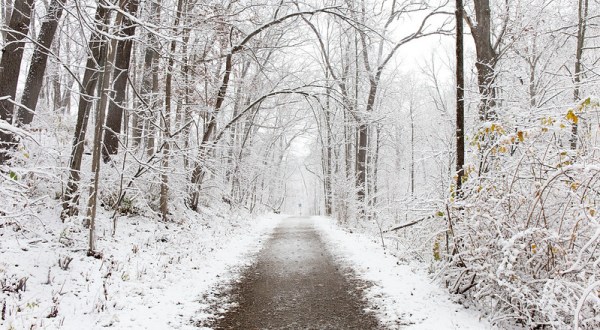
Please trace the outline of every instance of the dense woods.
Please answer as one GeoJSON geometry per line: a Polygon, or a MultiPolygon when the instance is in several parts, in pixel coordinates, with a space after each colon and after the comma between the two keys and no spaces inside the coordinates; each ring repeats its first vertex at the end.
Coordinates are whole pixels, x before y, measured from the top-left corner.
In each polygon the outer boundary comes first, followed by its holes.
{"type": "Polygon", "coordinates": [[[74,221],[86,231],[89,256],[102,258],[95,231],[98,213],[106,214],[116,232],[121,215],[144,214],[149,220],[178,224],[189,210],[201,213],[213,208],[329,215],[348,228],[376,233],[382,244],[402,258],[413,258],[428,264],[441,284],[479,307],[501,328],[514,323],[536,329],[600,328],[600,118],[600,18],[598,1],[535,0],[531,2],[476,0],[379,1],[363,0],[289,1],[285,0],[233,1],[161,0],[1,0],[0,127],[0,228],[18,227],[37,218],[38,209],[52,209],[56,217],[39,221],[74,221]]]}

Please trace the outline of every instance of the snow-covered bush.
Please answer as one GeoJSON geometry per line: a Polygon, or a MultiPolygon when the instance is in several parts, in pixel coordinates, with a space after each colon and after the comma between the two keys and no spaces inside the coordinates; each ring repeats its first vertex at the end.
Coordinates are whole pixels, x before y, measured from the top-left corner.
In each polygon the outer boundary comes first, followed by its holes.
{"type": "Polygon", "coordinates": [[[588,98],[559,116],[542,118],[528,128],[504,127],[499,124],[486,124],[471,140],[472,148],[480,151],[477,160],[469,166],[464,187],[464,198],[455,204],[451,217],[453,241],[448,258],[449,265],[443,271],[454,292],[466,294],[480,303],[481,307],[490,310],[494,322],[515,321],[531,328],[542,327],[564,329],[576,325],[586,329],[600,328],[600,143],[598,124],[598,99],[588,98]],[[577,149],[571,149],[572,124],[579,128],[577,149]]]}

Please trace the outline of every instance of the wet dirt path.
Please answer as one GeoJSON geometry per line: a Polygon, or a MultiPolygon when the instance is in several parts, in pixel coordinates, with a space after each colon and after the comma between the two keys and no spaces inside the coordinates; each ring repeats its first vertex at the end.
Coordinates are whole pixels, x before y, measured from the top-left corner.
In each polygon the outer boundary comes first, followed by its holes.
{"type": "Polygon", "coordinates": [[[229,311],[213,327],[217,329],[359,329],[363,330],[380,328],[375,317],[364,312],[365,305],[361,298],[358,281],[344,275],[327,250],[313,226],[313,220],[306,218],[289,218],[282,221],[259,254],[256,263],[246,271],[241,282],[233,290],[233,298],[239,305],[229,311]]]}

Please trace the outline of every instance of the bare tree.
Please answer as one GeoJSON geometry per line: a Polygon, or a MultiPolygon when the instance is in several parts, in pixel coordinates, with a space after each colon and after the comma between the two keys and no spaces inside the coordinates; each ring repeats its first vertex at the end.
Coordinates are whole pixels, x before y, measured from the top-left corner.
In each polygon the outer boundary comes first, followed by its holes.
{"type": "MultiPolygon", "coordinates": [[[[7,33],[5,46],[2,53],[2,57],[0,61],[0,119],[9,123],[13,122],[14,103],[19,78],[19,74],[24,50],[25,40],[29,32],[30,21],[34,0],[15,0],[7,33]]],[[[15,136],[11,133],[0,130],[0,165],[6,163],[10,158],[9,152],[15,147],[18,142],[15,136]]]]}
{"type": "Polygon", "coordinates": [[[226,97],[233,66],[233,56],[243,50],[246,45],[257,35],[273,26],[280,24],[288,20],[304,15],[314,14],[328,10],[326,9],[321,9],[319,10],[295,12],[270,21],[264,24],[246,35],[237,45],[233,46],[226,56],[225,61],[225,66],[222,81],[216,96],[212,112],[207,121],[206,129],[200,142],[200,149],[198,155],[198,160],[195,165],[191,177],[192,190],[188,202],[188,206],[193,210],[197,210],[200,195],[199,192],[199,185],[202,181],[204,177],[203,163],[210,149],[211,139],[217,124],[216,117],[221,110],[226,97]]]}
{"type": "MultiPolygon", "coordinates": [[[[95,117],[94,137],[92,151],[92,164],[91,169],[92,175],[86,215],[86,222],[89,226],[89,239],[88,256],[98,256],[95,245],[96,241],[95,224],[98,204],[98,197],[99,191],[98,186],[100,178],[101,152],[104,129],[104,125],[106,118],[106,112],[111,92],[110,84],[115,61],[117,43],[117,39],[111,36],[108,44],[105,50],[105,61],[100,81],[100,98],[96,112],[95,117]]],[[[114,26],[118,28],[123,20],[123,11],[118,11],[115,19],[114,26]]],[[[120,6],[123,6],[127,0],[120,0],[120,6]]]]}
{"type": "Polygon", "coordinates": [[[18,113],[18,122],[23,125],[30,124],[33,119],[42,85],[47,63],[49,53],[63,10],[66,0],[52,0],[47,10],[47,13],[43,20],[32,57],[21,100],[21,108],[18,113]]]}
{"type": "MultiPolygon", "coordinates": [[[[146,143],[145,147],[147,155],[150,156],[155,152],[155,128],[157,95],[159,87],[158,81],[159,77],[158,65],[160,60],[158,51],[160,46],[156,35],[153,31],[149,31],[147,38],[147,45],[144,52],[144,64],[142,72],[142,79],[140,95],[142,100],[144,110],[142,114],[134,112],[133,119],[132,138],[133,146],[136,147],[142,143],[142,136],[146,136],[146,143]]],[[[160,23],[161,5],[160,0],[150,2],[149,22],[156,25],[160,23]]]]}
{"type": "Polygon", "coordinates": [[[475,15],[474,19],[467,15],[463,15],[469,27],[475,43],[476,55],[476,61],[478,88],[480,96],[479,111],[479,117],[481,121],[493,121],[497,119],[497,114],[494,109],[496,102],[496,90],[494,85],[496,78],[496,73],[495,68],[498,62],[499,56],[499,48],[509,20],[505,17],[500,31],[495,40],[492,40],[493,29],[492,22],[492,18],[489,0],[474,0],[475,15]]]}
{"type": "Polygon", "coordinates": [[[63,210],[61,214],[61,219],[78,214],[79,193],[79,182],[81,178],[81,163],[84,150],[84,144],[89,118],[90,111],[93,104],[93,100],[99,76],[99,71],[105,58],[106,39],[105,35],[110,17],[108,7],[106,0],[101,0],[97,7],[94,20],[95,24],[95,29],[91,34],[88,46],[89,53],[85,71],[81,85],[81,92],[79,100],[77,120],[69,164],[69,178],[66,189],[63,195],[63,210]]]}
{"type": "Polygon", "coordinates": [[[138,10],[139,0],[125,1],[125,7],[121,9],[127,14],[123,21],[123,27],[119,35],[120,39],[117,46],[116,52],[115,69],[113,85],[114,94],[111,99],[107,114],[106,131],[104,138],[104,147],[102,150],[104,163],[110,161],[110,156],[117,153],[119,146],[119,135],[121,132],[125,99],[129,74],[129,68],[133,41],[132,38],[135,33],[136,26],[128,15],[135,17],[138,10]]]}
{"type": "MultiPolygon", "coordinates": [[[[581,100],[581,94],[582,64],[582,58],[583,54],[586,31],[588,12],[588,0],[578,0],[578,28],[576,38],[576,53],[575,64],[573,76],[574,87],[573,96],[575,103],[581,100]]],[[[572,135],[570,143],[570,146],[573,150],[577,148],[578,132],[578,125],[577,120],[573,120],[572,125],[572,135]]]]}
{"type": "Polygon", "coordinates": [[[455,45],[456,57],[456,176],[456,190],[457,197],[460,197],[462,193],[462,184],[464,173],[465,149],[464,105],[464,83],[463,34],[463,15],[464,9],[462,0],[456,0],[455,3],[456,40],[456,47],[455,45]]]}
{"type": "MultiPolygon", "coordinates": [[[[169,208],[168,203],[169,184],[168,177],[168,171],[170,156],[170,140],[172,136],[171,127],[171,120],[172,86],[174,63],[174,55],[177,46],[176,39],[172,39],[170,46],[170,53],[167,66],[165,89],[165,109],[164,113],[161,117],[161,128],[163,131],[164,140],[162,150],[162,165],[160,196],[160,210],[163,221],[167,221],[169,208]]],[[[178,0],[177,10],[173,27],[174,34],[176,34],[180,24],[183,8],[187,8],[187,1],[183,0],[178,0]]]]}
{"type": "MultiPolygon", "coordinates": [[[[368,42],[369,38],[364,30],[359,30],[360,42],[362,46],[362,59],[368,78],[369,84],[365,106],[364,115],[359,120],[357,134],[356,163],[356,185],[358,192],[358,200],[360,204],[364,203],[366,199],[366,194],[365,185],[367,181],[367,150],[369,147],[369,116],[374,112],[377,97],[383,72],[394,56],[399,49],[411,41],[427,36],[435,34],[445,33],[444,28],[445,22],[438,28],[431,30],[428,29],[428,22],[433,16],[443,13],[440,7],[431,9],[426,4],[418,5],[414,8],[401,6],[394,1],[391,6],[385,25],[380,33],[383,37],[379,43],[375,60],[369,53],[370,48],[368,42]],[[392,24],[398,17],[407,13],[416,11],[428,11],[412,32],[406,35],[392,45],[394,46],[384,55],[384,48],[386,43],[387,35],[392,24]]],[[[366,14],[366,10],[363,3],[362,9],[363,24],[365,24],[364,19],[366,14]]]]}

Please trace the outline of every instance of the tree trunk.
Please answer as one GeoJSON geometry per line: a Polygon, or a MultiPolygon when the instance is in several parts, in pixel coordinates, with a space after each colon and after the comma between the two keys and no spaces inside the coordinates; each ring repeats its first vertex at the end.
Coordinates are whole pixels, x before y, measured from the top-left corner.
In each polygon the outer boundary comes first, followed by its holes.
{"type": "MultiPolygon", "coordinates": [[[[162,117],[163,140],[162,171],[161,178],[160,201],[160,210],[163,221],[168,221],[168,193],[169,189],[168,184],[168,171],[170,152],[171,126],[171,121],[172,83],[172,78],[174,66],[174,54],[176,50],[176,40],[172,39],[170,47],[170,52],[167,69],[165,87],[165,112],[162,117]]],[[[174,35],[176,34],[181,17],[184,4],[184,0],[178,0],[177,11],[173,28],[174,35]]]]}
{"type": "Polygon", "coordinates": [[[60,215],[63,220],[67,217],[78,214],[79,191],[80,171],[89,116],[92,105],[92,101],[98,80],[100,66],[105,58],[106,39],[105,34],[110,16],[105,0],[102,0],[98,5],[95,16],[96,29],[91,35],[88,47],[91,54],[88,58],[84,75],[82,82],[82,86],[78,109],[78,113],[72,149],[70,159],[70,166],[69,179],[66,190],[63,197],[63,210],[60,215]]]}
{"type": "Polygon", "coordinates": [[[18,122],[24,125],[31,124],[39,97],[47,65],[48,53],[53,41],[63,10],[66,0],[52,0],[48,9],[46,16],[43,20],[35,47],[25,85],[21,101],[22,107],[18,113],[18,122]]]}
{"type": "MultiPolygon", "coordinates": [[[[155,141],[156,98],[158,91],[158,73],[159,55],[157,50],[160,46],[156,35],[150,32],[148,38],[144,56],[144,67],[142,76],[141,97],[143,101],[146,115],[141,118],[136,119],[137,124],[133,128],[133,146],[136,147],[140,145],[142,141],[142,136],[146,136],[146,141],[145,150],[147,155],[150,156],[154,153],[155,141]]],[[[160,23],[160,17],[161,11],[160,1],[155,2],[153,0],[150,4],[150,11],[151,13],[150,22],[156,25],[160,23]]],[[[135,117],[140,117],[140,114],[135,114],[135,117]]]]}
{"type": "MultiPolygon", "coordinates": [[[[496,100],[496,93],[494,85],[496,76],[495,69],[498,59],[498,55],[492,42],[491,36],[492,35],[490,1],[488,0],[474,0],[475,14],[476,23],[467,17],[466,18],[469,26],[475,43],[476,53],[476,61],[478,88],[481,99],[479,105],[479,117],[481,121],[493,121],[497,120],[497,114],[494,109],[496,100]]],[[[500,44],[498,39],[495,44],[500,44]]]]}
{"type": "MultiPolygon", "coordinates": [[[[2,20],[0,23],[3,26],[8,26],[9,22],[10,22],[11,12],[13,7],[12,0],[2,0],[2,11],[0,14],[2,16],[2,20]]],[[[2,38],[2,44],[6,44],[6,37],[7,35],[6,30],[2,29],[2,31],[0,31],[0,34],[2,38]]]]}
{"type": "Polygon", "coordinates": [[[220,110],[225,99],[232,69],[232,63],[233,51],[226,56],[225,70],[222,82],[218,92],[214,108],[215,109],[209,120],[206,130],[203,135],[202,141],[200,143],[200,148],[197,161],[191,176],[192,191],[187,205],[193,210],[197,210],[199,199],[199,186],[203,179],[204,175],[202,164],[207,156],[208,154],[208,144],[216,127],[216,115],[220,110]]]}
{"type": "MultiPolygon", "coordinates": [[[[327,85],[326,92],[326,102],[324,112],[326,140],[324,142],[325,151],[323,156],[325,157],[324,163],[324,185],[325,215],[329,217],[332,213],[332,206],[333,204],[332,199],[333,195],[332,186],[332,166],[333,168],[332,159],[332,149],[333,147],[331,121],[332,123],[332,116],[330,107],[331,105],[330,98],[331,88],[327,85]]],[[[326,73],[326,80],[329,81],[329,74],[326,73]]]]}
{"type": "MultiPolygon", "coordinates": [[[[191,83],[193,80],[191,77],[189,58],[189,44],[191,29],[189,28],[191,17],[187,16],[184,26],[185,26],[182,41],[182,53],[184,57],[183,62],[182,72],[184,79],[184,94],[183,98],[182,111],[177,114],[181,117],[178,120],[179,124],[182,129],[183,145],[184,150],[189,150],[190,144],[190,139],[191,125],[187,124],[192,121],[192,112],[190,108],[191,98],[192,93],[191,83]]],[[[189,156],[188,152],[183,152],[183,159],[184,169],[187,173],[190,167],[189,156]]],[[[191,9],[188,3],[188,13],[191,9]]]]}
{"type": "MultiPolygon", "coordinates": [[[[131,57],[132,43],[132,37],[135,33],[136,27],[128,16],[123,21],[123,29],[119,37],[120,37],[116,51],[115,68],[113,86],[113,96],[111,99],[107,114],[106,131],[104,137],[103,159],[105,163],[109,161],[111,155],[117,154],[119,146],[119,135],[121,131],[127,86],[128,78],[128,74],[131,57]]],[[[133,0],[125,2],[125,6],[122,10],[135,17],[138,10],[139,0],[133,0]]]]}
{"type": "MultiPolygon", "coordinates": [[[[372,195],[370,201],[373,208],[377,206],[378,200],[378,168],[380,152],[381,144],[381,126],[379,123],[376,128],[375,135],[376,135],[375,142],[375,148],[371,163],[372,165],[372,195]]],[[[373,219],[378,215],[375,211],[372,215],[373,219]]]]}
{"type": "Polygon", "coordinates": [[[410,148],[411,152],[410,171],[409,175],[410,177],[410,194],[411,198],[414,198],[415,190],[415,142],[414,135],[415,131],[414,122],[414,106],[412,98],[409,107],[410,129],[410,148]]]}
{"type": "Polygon", "coordinates": [[[455,16],[456,26],[456,110],[456,176],[456,196],[460,198],[462,195],[462,184],[464,173],[465,144],[464,127],[464,74],[463,51],[463,0],[456,0],[455,16]]]}
{"type": "MultiPolygon", "coordinates": [[[[588,0],[578,0],[578,27],[577,38],[576,55],[574,75],[574,101],[578,103],[581,98],[581,87],[582,65],[582,58],[584,46],[588,9],[588,0]]],[[[578,122],[572,122],[572,134],[570,142],[570,146],[573,151],[577,148],[578,132],[578,122]]]]}
{"type": "MultiPolygon", "coordinates": [[[[0,119],[9,123],[13,122],[14,105],[12,103],[15,99],[23,53],[25,44],[24,40],[27,36],[29,31],[30,19],[34,0],[15,0],[9,25],[5,44],[0,62],[0,97],[9,97],[9,99],[0,99],[0,119]]],[[[5,164],[10,158],[9,152],[16,147],[18,140],[12,133],[0,131],[0,165],[5,164]]]]}
{"type": "MultiPolygon", "coordinates": [[[[364,117],[359,124],[357,135],[356,166],[356,185],[358,192],[358,201],[362,206],[366,200],[366,180],[368,167],[367,164],[368,160],[367,157],[369,126],[364,117]]],[[[379,73],[375,77],[370,77],[370,87],[366,107],[366,113],[370,114],[374,111],[374,107],[378,88],[379,78],[379,73]]]]}
{"type": "Polygon", "coordinates": [[[359,123],[357,131],[356,164],[355,162],[356,174],[356,184],[358,201],[362,204],[365,200],[366,196],[365,186],[366,182],[366,172],[368,133],[368,125],[365,123],[359,123]]]}
{"type": "MultiPolygon", "coordinates": [[[[106,49],[105,58],[106,60],[102,74],[101,85],[101,96],[96,113],[94,135],[94,140],[92,156],[92,166],[91,170],[92,176],[88,203],[86,220],[89,224],[89,246],[88,255],[96,255],[95,240],[95,223],[97,207],[98,189],[98,185],[100,177],[100,172],[102,141],[102,136],[104,131],[103,127],[106,119],[106,110],[111,92],[110,91],[111,74],[113,70],[117,43],[117,39],[113,38],[106,49]]],[[[122,11],[118,11],[114,26],[120,26],[123,16],[122,11]]],[[[127,0],[120,0],[123,2],[127,0]]]]}

